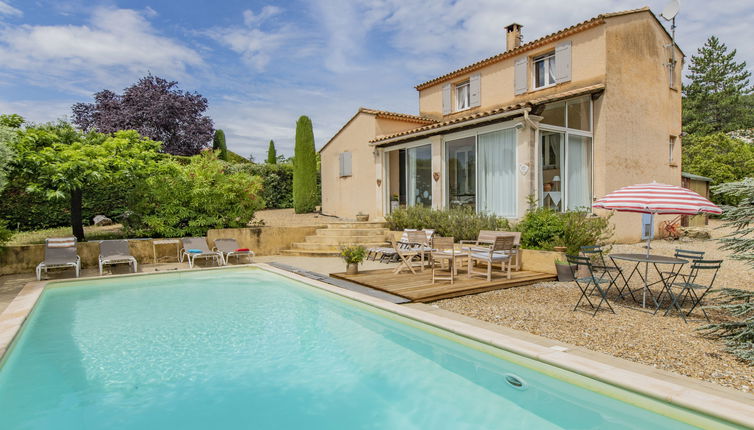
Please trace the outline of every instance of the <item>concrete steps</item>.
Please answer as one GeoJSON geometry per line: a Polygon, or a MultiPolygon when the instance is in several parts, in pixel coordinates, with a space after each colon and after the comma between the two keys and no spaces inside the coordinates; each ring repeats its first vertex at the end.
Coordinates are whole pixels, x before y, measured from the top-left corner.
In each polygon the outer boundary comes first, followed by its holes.
{"type": "Polygon", "coordinates": [[[338,256],[342,247],[355,244],[361,245],[367,248],[373,247],[390,246],[387,240],[388,230],[383,222],[344,222],[327,224],[327,228],[317,229],[314,235],[307,236],[304,242],[293,243],[290,249],[281,251],[283,255],[306,256],[338,256]]]}

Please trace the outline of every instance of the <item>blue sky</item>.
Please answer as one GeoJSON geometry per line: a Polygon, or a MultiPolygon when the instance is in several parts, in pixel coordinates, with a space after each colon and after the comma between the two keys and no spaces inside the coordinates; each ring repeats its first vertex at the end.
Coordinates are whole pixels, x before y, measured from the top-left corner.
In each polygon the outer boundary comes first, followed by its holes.
{"type": "MultiPolygon", "coordinates": [[[[72,103],[91,100],[91,94],[104,88],[120,91],[148,72],[178,81],[182,89],[200,92],[209,99],[209,113],[218,128],[225,129],[229,147],[242,155],[263,159],[269,139],[275,139],[279,151],[291,155],[296,118],[304,113],[313,119],[317,148],[321,147],[360,106],[417,114],[419,97],[412,86],[504,50],[504,26],[514,21],[522,24],[525,42],[605,12],[649,6],[658,14],[667,0],[641,2],[612,0],[542,0],[535,2],[511,2],[488,0],[318,0],[279,2],[224,0],[89,1],[79,0],[0,0],[0,113],[19,113],[33,121],[47,121],[69,116],[72,103]]],[[[685,0],[678,18],[678,40],[687,55],[692,55],[710,34],[717,34],[729,47],[738,49],[740,59],[754,67],[754,27],[749,24],[754,15],[753,2],[734,0],[723,3],[685,0]]]]}

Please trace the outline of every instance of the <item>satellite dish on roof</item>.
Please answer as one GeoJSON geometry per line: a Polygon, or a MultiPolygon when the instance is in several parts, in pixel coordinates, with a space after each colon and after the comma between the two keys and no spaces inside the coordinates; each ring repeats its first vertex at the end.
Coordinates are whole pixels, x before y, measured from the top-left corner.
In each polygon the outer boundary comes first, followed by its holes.
{"type": "Polygon", "coordinates": [[[660,15],[667,21],[673,20],[678,13],[680,9],[680,0],[671,0],[665,7],[660,15]]]}

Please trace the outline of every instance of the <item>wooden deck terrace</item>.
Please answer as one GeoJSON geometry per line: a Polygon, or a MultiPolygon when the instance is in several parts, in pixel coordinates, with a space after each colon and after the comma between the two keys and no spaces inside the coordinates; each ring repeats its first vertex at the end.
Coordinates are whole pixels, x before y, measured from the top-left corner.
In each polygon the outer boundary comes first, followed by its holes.
{"type": "MultiPolygon", "coordinates": [[[[417,270],[416,275],[406,271],[397,274],[393,274],[394,268],[364,271],[354,275],[348,275],[344,273],[332,273],[330,276],[403,297],[414,302],[429,302],[449,298],[526,285],[535,283],[552,281],[556,279],[556,275],[531,271],[514,271],[510,280],[499,270],[493,270],[491,282],[487,282],[486,277],[476,277],[468,278],[465,270],[459,270],[453,284],[448,281],[438,281],[432,285],[432,270],[427,268],[423,271],[417,270]]],[[[447,276],[447,272],[443,271],[443,275],[447,276]]]]}

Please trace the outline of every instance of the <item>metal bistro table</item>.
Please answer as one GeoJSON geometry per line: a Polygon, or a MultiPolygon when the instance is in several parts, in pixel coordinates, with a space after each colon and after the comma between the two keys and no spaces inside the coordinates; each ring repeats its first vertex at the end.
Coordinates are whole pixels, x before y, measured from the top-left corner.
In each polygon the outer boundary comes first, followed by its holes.
{"type": "Polygon", "coordinates": [[[609,256],[615,265],[615,260],[620,260],[636,263],[626,279],[621,270],[621,276],[625,283],[625,288],[627,288],[632,297],[635,290],[631,290],[629,283],[634,274],[638,274],[643,283],[642,292],[642,307],[646,309],[646,295],[648,291],[655,305],[655,311],[656,313],[660,306],[658,299],[662,296],[662,290],[656,299],[649,287],[661,283],[663,287],[663,291],[667,290],[672,300],[672,294],[669,289],[677,276],[677,273],[667,277],[664,276],[658,265],[683,265],[689,262],[687,260],[665,256],[646,254],[634,253],[632,254],[610,254],[609,256]],[[648,278],[650,265],[652,265],[659,276],[661,280],[650,283],[648,278]],[[642,264],[645,264],[643,276],[639,267],[642,264]]]}

